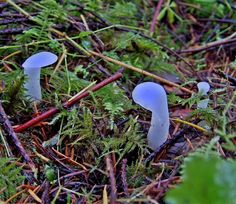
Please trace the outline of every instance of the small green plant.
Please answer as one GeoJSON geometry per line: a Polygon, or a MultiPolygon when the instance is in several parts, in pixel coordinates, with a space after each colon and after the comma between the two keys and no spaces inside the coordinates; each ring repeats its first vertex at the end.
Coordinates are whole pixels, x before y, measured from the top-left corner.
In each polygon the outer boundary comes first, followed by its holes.
{"type": "Polygon", "coordinates": [[[182,21],[181,17],[175,12],[175,10],[177,6],[175,2],[176,1],[167,0],[167,1],[164,6],[164,7],[161,11],[158,17],[159,22],[160,21],[167,15],[167,19],[170,24],[174,23],[175,19],[179,19],[177,20],[182,21]]]}
{"type": "Polygon", "coordinates": [[[213,122],[216,122],[218,113],[210,108],[205,108],[207,109],[197,109],[192,111],[191,116],[194,117],[198,118],[202,120],[204,120],[210,124],[213,124],[213,122]]]}
{"type": "Polygon", "coordinates": [[[121,112],[125,110],[123,108],[124,104],[122,103],[118,103],[104,102],[105,111],[106,109],[109,113],[110,117],[110,128],[113,129],[114,127],[114,118],[116,115],[120,115],[121,112]]]}
{"type": "MultiPolygon", "coordinates": [[[[57,24],[62,23],[66,26],[66,17],[67,15],[65,11],[62,6],[58,4],[55,0],[51,0],[45,1],[45,0],[38,3],[34,2],[33,1],[31,5],[33,5],[35,10],[39,11],[37,16],[34,17],[34,21],[38,23],[38,25],[34,25],[32,26],[21,34],[17,35],[16,38],[17,44],[21,44],[19,43],[25,44],[34,41],[45,41],[49,40],[49,47],[59,50],[59,43],[54,40],[49,30],[53,25],[57,24]]],[[[34,49],[37,50],[41,48],[39,44],[35,43],[34,49]]]]}
{"type": "Polygon", "coordinates": [[[9,73],[0,72],[0,80],[4,85],[2,89],[0,91],[0,98],[3,104],[7,111],[8,110],[12,113],[16,111],[17,110],[21,109],[23,110],[25,108],[22,108],[23,103],[22,102],[24,99],[24,90],[23,85],[25,78],[23,75],[23,73],[21,70],[17,69],[9,73]]]}
{"type": "Polygon", "coordinates": [[[191,8],[192,7],[191,11],[200,16],[209,16],[214,10],[215,15],[219,17],[223,17],[221,16],[226,15],[227,10],[230,10],[230,6],[227,6],[227,7],[222,4],[218,3],[220,2],[216,0],[185,0],[185,2],[188,2],[191,8]]]}
{"type": "Polygon", "coordinates": [[[102,8],[102,5],[103,1],[101,0],[81,0],[80,2],[88,9],[92,10],[93,11],[97,11],[102,8]]]}
{"type": "Polygon", "coordinates": [[[195,93],[191,95],[192,96],[186,99],[180,97],[175,95],[174,93],[170,93],[168,97],[169,104],[175,105],[177,104],[181,104],[183,106],[187,105],[190,108],[192,108],[192,106],[197,104],[200,101],[201,97],[199,94],[195,94],[195,93]]]}
{"type": "Polygon", "coordinates": [[[95,95],[96,96],[102,99],[102,103],[105,110],[108,111],[109,115],[109,119],[110,119],[109,123],[110,125],[110,129],[113,129],[115,124],[115,118],[119,118],[118,117],[122,118],[124,114],[123,113],[124,111],[129,109],[132,107],[131,102],[126,96],[123,90],[118,87],[118,86],[114,84],[115,85],[109,85],[98,91],[95,95]]]}
{"type": "Polygon", "coordinates": [[[55,169],[51,166],[47,165],[45,165],[44,170],[46,179],[51,183],[53,183],[55,181],[57,177],[56,178],[56,173],[55,169]]]}
{"type": "MultiPolygon", "coordinates": [[[[109,35],[105,37],[111,39],[109,46],[112,50],[108,52],[103,53],[108,56],[131,65],[150,71],[160,73],[166,72],[171,73],[175,73],[175,68],[168,61],[170,58],[167,53],[162,50],[159,46],[150,40],[146,39],[139,35],[131,32],[120,33],[114,36],[108,34],[108,33],[112,34],[108,30],[105,35],[109,35]],[[124,52],[124,49],[126,52],[120,56],[119,52],[124,52]]],[[[116,65],[110,63],[111,68],[117,70],[119,67],[116,65]]],[[[133,73],[135,75],[139,75],[141,74],[133,73]]],[[[100,36],[103,37],[105,36],[100,36]]]]}
{"type": "Polygon", "coordinates": [[[0,200],[4,200],[10,197],[16,193],[17,192],[16,187],[18,187],[24,180],[24,176],[21,175],[21,170],[23,170],[19,167],[17,167],[13,159],[5,158],[0,158],[0,170],[1,168],[0,175],[0,200]]]}
{"type": "MultiPolygon", "coordinates": [[[[138,188],[148,182],[147,179],[147,177],[153,177],[158,171],[159,170],[151,167],[152,166],[147,166],[143,165],[143,163],[137,160],[136,162],[132,162],[132,164],[128,165],[127,168],[127,178],[128,186],[131,188],[138,188]]],[[[136,192],[137,194],[141,192],[136,192]]]]}
{"type": "Polygon", "coordinates": [[[212,204],[220,204],[224,203],[231,204],[235,204],[236,190],[236,162],[230,159],[224,160],[215,154],[209,154],[201,153],[197,152],[192,155],[188,156],[182,166],[182,175],[183,183],[177,186],[173,189],[168,192],[165,200],[169,204],[184,204],[182,203],[195,204],[205,203],[212,204]]]}
{"type": "Polygon", "coordinates": [[[79,139],[74,141],[73,144],[79,145],[83,145],[78,142],[86,139],[90,141],[95,136],[93,133],[93,129],[92,116],[91,112],[87,109],[82,107],[82,111],[75,107],[68,112],[69,111],[63,111],[59,114],[51,121],[50,125],[54,125],[56,122],[60,121],[60,126],[61,126],[60,130],[59,135],[64,137],[75,138],[79,136],[79,139]]]}
{"type": "Polygon", "coordinates": [[[134,154],[136,154],[137,158],[134,158],[134,160],[138,160],[138,155],[142,155],[144,152],[146,147],[147,147],[146,143],[146,139],[140,134],[139,129],[139,124],[138,124],[136,119],[130,118],[129,120],[122,129],[121,131],[116,127],[114,127],[114,133],[113,137],[108,137],[103,139],[100,143],[102,143],[103,149],[103,155],[110,152],[110,151],[114,152],[118,154],[117,163],[126,155],[130,153],[134,150],[136,149],[138,151],[134,154]]]}
{"type": "Polygon", "coordinates": [[[220,136],[225,142],[223,143],[223,147],[231,151],[235,151],[236,149],[234,142],[233,143],[232,139],[235,138],[235,134],[236,130],[235,129],[235,125],[228,125],[229,123],[229,119],[227,116],[229,110],[232,110],[232,112],[235,112],[236,107],[235,104],[236,95],[236,91],[234,91],[231,98],[227,104],[226,104],[224,109],[222,113],[218,119],[220,122],[218,127],[215,132],[216,132],[216,134],[220,136]]]}
{"type": "MultiPolygon", "coordinates": [[[[53,69],[42,70],[42,74],[41,72],[42,77],[47,76],[51,76],[50,81],[50,85],[51,83],[53,88],[49,91],[53,92],[56,92],[61,98],[61,95],[67,93],[72,95],[77,93],[90,84],[91,82],[88,81],[84,79],[77,77],[76,72],[72,72],[68,71],[64,68],[63,70],[57,71],[55,74],[53,69]]],[[[52,97],[51,93],[50,95],[49,93],[47,97],[52,97]]]]}
{"type": "Polygon", "coordinates": [[[89,73],[87,69],[82,66],[84,65],[77,65],[79,66],[75,67],[75,72],[74,70],[75,74],[82,74],[83,78],[84,78],[88,77],[89,73]]]}
{"type": "Polygon", "coordinates": [[[104,16],[107,20],[115,24],[133,25],[136,25],[137,21],[137,9],[135,4],[131,2],[121,2],[123,3],[116,2],[114,6],[105,13],[104,16]]]}

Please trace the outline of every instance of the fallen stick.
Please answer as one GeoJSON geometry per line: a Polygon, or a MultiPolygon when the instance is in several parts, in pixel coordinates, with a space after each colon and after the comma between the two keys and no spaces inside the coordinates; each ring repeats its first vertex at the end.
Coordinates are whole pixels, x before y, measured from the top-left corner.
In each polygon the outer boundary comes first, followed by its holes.
{"type": "Polygon", "coordinates": [[[206,51],[210,49],[211,48],[213,48],[221,46],[227,44],[231,44],[235,42],[236,42],[236,38],[229,39],[225,38],[227,39],[222,39],[212,42],[206,44],[195,48],[185,49],[187,50],[181,50],[177,51],[177,53],[182,54],[184,53],[195,54],[202,51],[206,51]]]}
{"type": "Polygon", "coordinates": [[[151,77],[157,80],[158,81],[168,85],[171,86],[178,88],[183,91],[190,94],[193,94],[194,92],[190,90],[175,83],[163,78],[151,73],[141,69],[125,63],[119,61],[104,55],[100,53],[96,52],[90,50],[89,52],[90,54],[101,58],[106,61],[111,62],[120,66],[134,71],[149,77],[151,77]]]}
{"type": "Polygon", "coordinates": [[[149,30],[151,34],[153,34],[155,30],[155,28],[159,14],[160,14],[160,12],[163,2],[163,0],[159,0],[156,7],[155,12],[153,16],[152,22],[149,30]]]}
{"type": "MultiPolygon", "coordinates": [[[[89,94],[89,92],[94,92],[116,80],[122,77],[122,74],[119,72],[99,83],[93,87],[91,89],[73,97],[69,100],[61,105],[66,109],[70,107],[79,101],[83,98],[87,97],[89,94]]],[[[60,109],[55,107],[53,107],[47,111],[23,124],[19,125],[13,129],[17,133],[18,133],[22,132],[27,129],[48,118],[60,112],[60,109]]]]}
{"type": "Polygon", "coordinates": [[[35,166],[33,162],[22,145],[16,134],[13,129],[11,124],[2,106],[1,101],[0,103],[0,124],[2,127],[2,128],[7,135],[14,144],[16,149],[20,153],[23,158],[25,162],[29,164],[32,170],[34,170],[36,169],[35,166]]]}
{"type": "Polygon", "coordinates": [[[116,204],[117,202],[116,203],[117,195],[117,190],[116,181],[114,173],[114,168],[112,164],[112,162],[110,156],[111,155],[106,155],[105,157],[106,163],[106,167],[108,172],[110,183],[110,203],[112,204],[116,204]]]}

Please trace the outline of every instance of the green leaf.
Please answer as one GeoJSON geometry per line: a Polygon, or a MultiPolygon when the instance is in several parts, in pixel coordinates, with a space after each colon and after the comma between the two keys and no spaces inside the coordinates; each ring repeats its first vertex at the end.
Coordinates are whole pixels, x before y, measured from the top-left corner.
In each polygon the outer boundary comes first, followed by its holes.
{"type": "Polygon", "coordinates": [[[81,32],[80,33],[78,37],[81,38],[83,38],[88,36],[93,33],[90,31],[83,31],[81,32]]]}
{"type": "Polygon", "coordinates": [[[202,203],[213,204],[221,204],[223,203],[232,204],[236,203],[235,196],[236,198],[236,162],[229,160],[224,160],[216,155],[207,155],[207,156],[202,153],[200,155],[199,153],[189,157],[187,157],[183,166],[183,170],[182,175],[183,183],[168,192],[165,200],[169,204],[198,204],[202,203]]]}
{"type": "Polygon", "coordinates": [[[56,173],[54,168],[47,165],[45,167],[45,173],[46,179],[50,182],[52,182],[57,178],[56,173]]]}
{"type": "Polygon", "coordinates": [[[173,9],[168,9],[167,13],[168,19],[168,21],[172,24],[174,21],[175,14],[174,13],[172,10],[173,9]]]}
{"type": "Polygon", "coordinates": [[[160,21],[162,20],[166,13],[167,9],[167,7],[163,8],[165,9],[162,9],[158,16],[157,20],[160,21]]]}

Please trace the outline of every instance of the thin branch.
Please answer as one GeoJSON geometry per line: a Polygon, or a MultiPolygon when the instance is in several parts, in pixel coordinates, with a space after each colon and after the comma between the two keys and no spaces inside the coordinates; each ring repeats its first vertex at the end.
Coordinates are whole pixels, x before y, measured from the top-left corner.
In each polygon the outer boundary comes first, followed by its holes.
{"type": "Polygon", "coordinates": [[[4,35],[3,34],[5,35],[6,34],[16,34],[21,33],[28,28],[9,28],[7,29],[0,30],[0,35],[4,35]]]}
{"type": "Polygon", "coordinates": [[[49,195],[50,189],[50,185],[48,181],[45,181],[43,185],[43,191],[41,199],[43,204],[50,204],[50,199],[49,195]]]}
{"type": "Polygon", "coordinates": [[[123,159],[122,162],[121,174],[122,184],[124,189],[124,193],[127,198],[129,195],[128,190],[128,186],[126,177],[126,173],[127,159],[123,159]]]}
{"type": "MultiPolygon", "coordinates": [[[[67,101],[68,102],[63,103],[63,107],[67,109],[68,108],[77,103],[83,98],[87,97],[90,93],[90,92],[94,92],[109,84],[122,77],[122,74],[118,72],[118,73],[115,74],[101,82],[93,87],[88,91],[86,91],[75,97],[71,97],[73,98],[67,101]]],[[[27,129],[48,118],[60,112],[60,109],[55,107],[53,107],[47,111],[23,124],[20,125],[13,129],[17,132],[17,133],[22,132],[27,129]]]]}
{"type": "Polygon", "coordinates": [[[197,48],[195,48],[183,50],[178,51],[178,53],[182,53],[180,54],[184,53],[195,54],[202,51],[206,51],[210,49],[211,48],[218,47],[223,45],[232,43],[236,42],[236,38],[231,38],[233,39],[224,39],[212,42],[205,45],[201,46],[197,48]]]}
{"type": "Polygon", "coordinates": [[[111,62],[120,66],[134,71],[144,75],[147,76],[151,77],[155,79],[160,82],[161,82],[170,86],[176,87],[183,91],[191,94],[194,93],[194,92],[175,83],[169,81],[165,79],[154,74],[148,72],[144,70],[138,68],[131,65],[129,65],[114,59],[104,55],[103,54],[92,51],[89,51],[90,53],[91,54],[99,57],[107,61],[111,62]]]}
{"type": "Polygon", "coordinates": [[[26,18],[13,18],[9,19],[6,19],[0,20],[0,25],[7,25],[11,23],[15,23],[28,21],[30,19],[26,18]]]}
{"type": "Polygon", "coordinates": [[[236,20],[228,19],[224,19],[210,18],[199,18],[196,20],[206,22],[210,21],[211,22],[225,23],[232,24],[236,24],[236,20]]]}
{"type": "Polygon", "coordinates": [[[2,127],[5,133],[14,144],[17,150],[21,155],[26,163],[28,163],[33,171],[36,169],[34,164],[33,162],[22,145],[16,134],[13,129],[11,124],[2,106],[1,101],[0,104],[0,124],[2,127]]]}
{"type": "Polygon", "coordinates": [[[157,21],[157,19],[159,15],[161,7],[163,3],[163,0],[159,0],[157,5],[155,11],[152,21],[150,28],[150,32],[151,34],[154,33],[155,28],[157,21]]]}
{"type": "Polygon", "coordinates": [[[117,202],[116,203],[117,196],[117,192],[116,181],[115,179],[113,166],[109,155],[105,156],[106,161],[106,165],[110,180],[111,189],[110,198],[110,203],[112,204],[116,204],[117,202]]]}

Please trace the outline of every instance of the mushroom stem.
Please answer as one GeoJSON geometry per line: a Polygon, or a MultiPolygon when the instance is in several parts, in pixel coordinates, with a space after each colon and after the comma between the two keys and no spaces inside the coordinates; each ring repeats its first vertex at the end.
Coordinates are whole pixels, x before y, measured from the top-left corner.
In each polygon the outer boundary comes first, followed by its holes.
{"type": "Polygon", "coordinates": [[[40,77],[41,67],[37,67],[39,68],[26,68],[24,69],[24,73],[27,77],[28,78],[25,83],[24,86],[27,91],[27,96],[33,99],[34,100],[41,100],[42,98],[40,82],[40,77]]]}
{"type": "Polygon", "coordinates": [[[200,100],[197,104],[197,109],[206,109],[208,105],[209,101],[209,99],[202,99],[204,100],[200,100]]]}
{"type": "Polygon", "coordinates": [[[169,121],[169,117],[168,110],[166,111],[167,115],[161,118],[160,117],[158,113],[152,112],[152,116],[150,129],[149,129],[147,137],[148,141],[148,145],[153,149],[156,149],[164,143],[167,139],[169,131],[169,125],[170,125],[169,121]]]}
{"type": "Polygon", "coordinates": [[[206,109],[208,105],[209,101],[208,97],[207,99],[208,93],[208,92],[210,89],[210,85],[206,82],[199,82],[197,85],[198,89],[198,93],[205,97],[205,99],[199,101],[197,105],[197,109],[206,109]]]}

